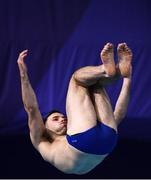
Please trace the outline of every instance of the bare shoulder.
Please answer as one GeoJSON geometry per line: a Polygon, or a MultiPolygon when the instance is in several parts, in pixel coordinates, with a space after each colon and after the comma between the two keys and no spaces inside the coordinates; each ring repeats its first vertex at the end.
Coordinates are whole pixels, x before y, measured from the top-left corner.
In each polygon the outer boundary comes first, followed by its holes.
{"type": "Polygon", "coordinates": [[[49,141],[45,139],[46,140],[42,140],[39,144],[37,149],[45,161],[47,161],[51,163],[52,161],[53,163],[54,153],[54,147],[53,142],[49,142],[49,141]]]}
{"type": "Polygon", "coordinates": [[[46,139],[41,141],[38,146],[38,150],[41,155],[45,161],[47,161],[51,163],[53,163],[55,161],[56,157],[62,156],[62,154],[66,153],[63,151],[66,151],[66,144],[67,144],[65,139],[64,137],[59,139],[58,139],[51,142],[47,140],[46,139]]]}

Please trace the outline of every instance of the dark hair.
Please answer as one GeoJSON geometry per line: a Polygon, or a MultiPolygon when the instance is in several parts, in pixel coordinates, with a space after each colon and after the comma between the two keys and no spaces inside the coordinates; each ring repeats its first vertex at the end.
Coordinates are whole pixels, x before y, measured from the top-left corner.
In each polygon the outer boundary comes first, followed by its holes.
{"type": "Polygon", "coordinates": [[[46,114],[46,115],[44,118],[45,123],[47,119],[51,114],[55,113],[59,113],[63,114],[61,112],[55,109],[52,110],[46,114]]]}

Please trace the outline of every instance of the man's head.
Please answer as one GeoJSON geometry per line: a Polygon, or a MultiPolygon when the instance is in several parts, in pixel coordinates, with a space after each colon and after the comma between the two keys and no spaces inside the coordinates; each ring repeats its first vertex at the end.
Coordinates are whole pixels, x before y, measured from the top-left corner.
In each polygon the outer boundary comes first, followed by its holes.
{"type": "Polygon", "coordinates": [[[57,110],[54,110],[50,112],[49,113],[45,119],[46,119],[46,120],[45,124],[46,128],[58,135],[65,135],[67,130],[67,120],[64,114],[63,114],[57,110]]]}

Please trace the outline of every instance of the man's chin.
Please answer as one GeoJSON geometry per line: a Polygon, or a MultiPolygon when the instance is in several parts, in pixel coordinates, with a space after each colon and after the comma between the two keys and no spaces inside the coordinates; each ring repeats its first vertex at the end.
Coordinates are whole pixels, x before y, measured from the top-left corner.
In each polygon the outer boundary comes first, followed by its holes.
{"type": "Polygon", "coordinates": [[[66,134],[67,130],[66,126],[63,130],[63,133],[66,134]]]}
{"type": "Polygon", "coordinates": [[[62,134],[61,132],[62,135],[66,135],[67,131],[67,128],[65,126],[62,130],[62,134]]]}
{"type": "Polygon", "coordinates": [[[64,127],[62,128],[57,132],[56,133],[56,134],[61,135],[66,135],[67,131],[67,129],[68,128],[64,127]]]}

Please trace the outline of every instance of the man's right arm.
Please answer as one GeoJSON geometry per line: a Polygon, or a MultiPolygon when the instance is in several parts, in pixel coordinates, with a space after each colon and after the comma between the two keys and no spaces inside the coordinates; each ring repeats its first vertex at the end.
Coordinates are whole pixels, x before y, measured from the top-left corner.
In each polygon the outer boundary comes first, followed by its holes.
{"type": "Polygon", "coordinates": [[[27,55],[27,50],[24,51],[20,53],[20,54],[17,62],[19,67],[21,82],[22,95],[22,99],[24,104],[24,107],[28,115],[28,124],[30,131],[30,136],[32,143],[34,146],[40,153],[45,160],[51,161],[51,144],[49,141],[47,134],[46,129],[43,122],[41,114],[39,110],[37,99],[33,89],[31,85],[28,77],[27,70],[26,66],[24,62],[27,55]]]}

